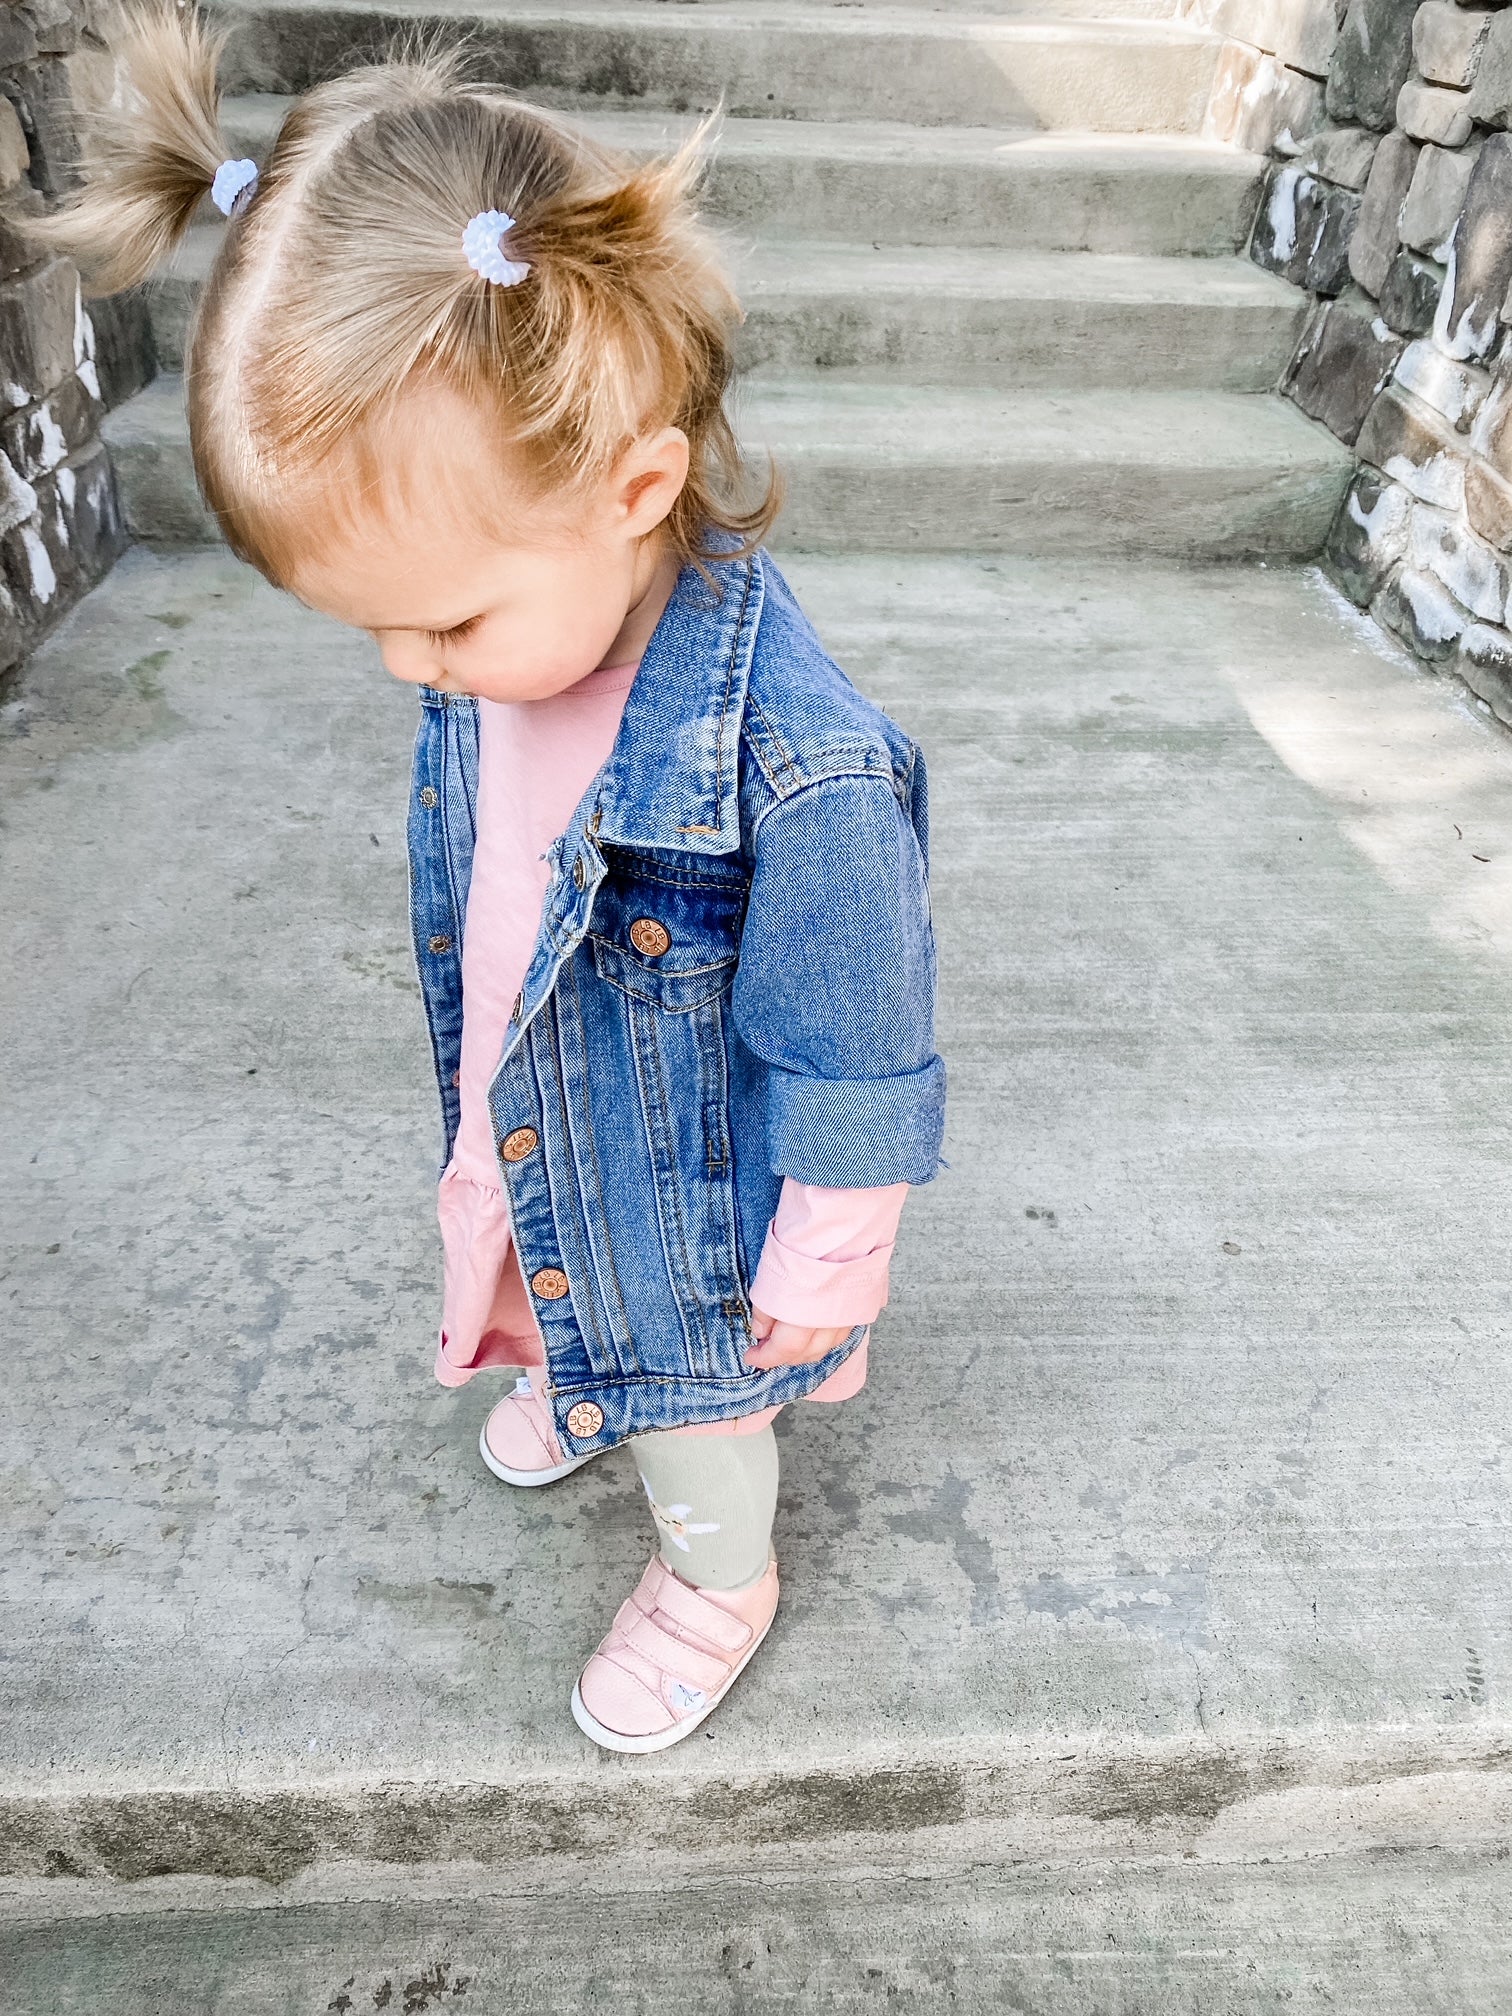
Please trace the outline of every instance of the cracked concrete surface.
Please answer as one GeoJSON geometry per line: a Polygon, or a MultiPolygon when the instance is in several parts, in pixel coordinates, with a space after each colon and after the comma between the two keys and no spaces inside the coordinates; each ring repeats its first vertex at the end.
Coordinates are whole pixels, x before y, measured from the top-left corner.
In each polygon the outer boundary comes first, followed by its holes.
{"type": "Polygon", "coordinates": [[[3,1800],[11,1876],[311,1882],[326,1864],[512,1860],[660,1847],[727,1863],[804,1851],[848,1867],[968,1835],[986,1855],[1242,1857],[1502,1840],[1511,1798],[1506,1199],[1512,1095],[1512,747],[1466,696],[1352,627],[1313,575],[1018,561],[793,560],[789,570],[836,654],[924,743],[931,763],[951,1169],[912,1200],[865,1395],[782,1422],[784,1608],[769,1650],[703,1737],[659,1759],[607,1761],[581,1742],[565,1711],[572,1676],[650,1547],[645,1508],[623,1453],[540,1496],[510,1495],[474,1453],[494,1383],[443,1393],[428,1372],[440,1266],[430,1206],[438,1125],[406,936],[402,833],[412,696],[383,679],[370,645],[310,618],[215,551],[167,561],[136,551],[30,665],[3,705],[5,1330],[3,1800]]]}

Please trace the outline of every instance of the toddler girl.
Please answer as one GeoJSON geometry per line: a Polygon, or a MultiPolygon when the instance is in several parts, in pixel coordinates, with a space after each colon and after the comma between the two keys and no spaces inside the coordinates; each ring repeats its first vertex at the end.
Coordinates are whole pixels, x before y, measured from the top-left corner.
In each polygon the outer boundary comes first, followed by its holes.
{"type": "Polygon", "coordinates": [[[439,1197],[446,1281],[436,1374],[456,1386],[487,1365],[524,1370],[483,1426],[482,1460],[509,1485],[537,1489],[629,1441],[651,1504],[659,1548],[579,1677],[570,1705],[585,1734],[616,1751],[653,1751],[685,1737],[716,1706],[765,1638],[776,1606],[774,1415],[798,1398],[839,1400],[860,1388],[905,1189],[936,1173],[944,1075],[934,1049],[924,770],[917,748],[828,659],[762,544],[777,497],[740,508],[741,460],[722,408],[739,308],[690,203],[703,133],[668,160],[637,167],[424,45],[311,90],[290,109],[266,166],[227,158],[217,133],[216,48],[190,14],[139,19],[125,54],[137,101],[104,140],[81,196],[46,228],[108,289],[141,281],[210,196],[229,221],[189,338],[186,386],[197,477],[233,551],[309,605],[374,635],[388,671],[419,688],[421,711],[409,821],[412,921],[447,1134],[439,1197]]]}

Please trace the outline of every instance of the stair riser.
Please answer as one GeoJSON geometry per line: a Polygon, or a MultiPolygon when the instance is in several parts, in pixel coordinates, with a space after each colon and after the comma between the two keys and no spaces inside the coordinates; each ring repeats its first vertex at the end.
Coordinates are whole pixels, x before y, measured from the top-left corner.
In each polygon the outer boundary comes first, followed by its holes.
{"type": "Polygon", "coordinates": [[[741,363],[751,372],[796,373],[814,368],[841,371],[851,381],[902,379],[939,385],[1031,389],[1054,387],[1263,391],[1274,386],[1289,356],[1301,319],[1300,308],[1205,307],[1164,303],[1132,306],[1099,301],[973,300],[864,301],[850,298],[795,303],[758,300],[751,306],[741,348],[741,363]]]}
{"type": "Polygon", "coordinates": [[[1253,557],[1305,557],[1317,552],[1343,492],[1343,471],[1273,476],[1145,469],[1124,464],[899,468],[788,456],[789,502],[775,536],[776,545],[820,552],[979,550],[1030,555],[1156,556],[1206,561],[1253,557]]]}
{"type": "MultiPolygon", "coordinates": [[[[882,23],[842,33],[821,20],[814,27],[701,20],[695,10],[670,8],[667,21],[621,29],[606,23],[448,16],[448,26],[467,33],[485,67],[509,87],[550,106],[661,107],[677,112],[723,100],[731,115],[798,120],[897,120],[923,125],[1063,127],[1112,132],[1195,132],[1203,117],[1219,44],[1199,38],[1138,42],[1089,27],[1028,33],[984,25],[973,33],[888,31],[882,23]]],[[[414,18],[398,12],[312,6],[298,11],[240,9],[226,64],[228,89],[294,93],[373,54],[414,18]]]]}
{"type": "MultiPolygon", "coordinates": [[[[1308,555],[1318,550],[1344,487],[1346,469],[1278,475],[1156,471],[1125,463],[1022,466],[911,463],[906,469],[877,462],[848,462],[843,456],[788,454],[782,460],[789,496],[773,543],[788,548],[826,552],[975,550],[1035,554],[1157,555],[1198,559],[1308,555]]],[[[197,493],[186,448],[134,439],[112,443],[124,508],[133,534],[157,545],[213,544],[217,532],[197,493]]]]}
{"type": "MultiPolygon", "coordinates": [[[[855,381],[901,379],[944,386],[980,386],[1006,389],[1066,386],[1262,391],[1274,386],[1294,346],[1306,302],[1208,304],[940,297],[926,292],[898,297],[864,297],[849,291],[802,297],[750,290],[737,348],[742,369],[776,374],[830,368],[855,381]]],[[[196,290],[190,280],[169,278],[154,284],[151,317],[161,366],[181,370],[186,330],[196,290]]]]}
{"type": "MultiPolygon", "coordinates": [[[[1220,256],[1237,250],[1248,238],[1259,181],[1198,162],[1179,166],[1158,161],[1112,169],[1090,168],[1073,158],[1015,156],[1010,147],[999,160],[862,159],[783,152],[743,144],[738,129],[726,129],[704,187],[703,203],[711,218],[752,234],[806,241],[871,241],[884,232],[888,245],[942,245],[1020,250],[1082,250],[1108,254],[1220,256]]],[[[227,135],[233,153],[261,158],[267,143],[264,130],[238,132],[233,115],[227,135]]]]}

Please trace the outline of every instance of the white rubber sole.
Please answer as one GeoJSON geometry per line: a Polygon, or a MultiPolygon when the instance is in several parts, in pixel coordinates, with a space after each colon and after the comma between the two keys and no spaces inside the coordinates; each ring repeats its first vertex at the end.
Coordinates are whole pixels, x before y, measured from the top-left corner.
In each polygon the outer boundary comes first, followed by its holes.
{"type": "Polygon", "coordinates": [[[777,1613],[774,1608],[773,1616],[748,1649],[723,1686],[696,1712],[667,1730],[644,1736],[628,1736],[612,1730],[598,1722],[585,1707],[578,1682],[573,1685],[570,1710],[579,1729],[601,1748],[624,1754],[647,1754],[671,1747],[693,1733],[721,1703],[764,1642],[777,1613]]]}
{"type": "Polygon", "coordinates": [[[483,1461],[492,1474],[513,1486],[521,1488],[534,1488],[550,1484],[566,1477],[594,1460],[602,1451],[595,1450],[545,1469],[527,1471],[515,1469],[502,1463],[493,1454],[486,1441],[486,1421],[479,1435],[479,1449],[483,1461]]]}

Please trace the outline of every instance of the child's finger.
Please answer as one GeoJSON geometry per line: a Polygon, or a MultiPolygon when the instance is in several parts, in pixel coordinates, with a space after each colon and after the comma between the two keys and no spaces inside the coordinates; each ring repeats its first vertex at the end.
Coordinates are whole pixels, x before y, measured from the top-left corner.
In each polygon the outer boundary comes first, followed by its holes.
{"type": "Polygon", "coordinates": [[[850,1333],[844,1329],[816,1329],[775,1321],[758,1349],[746,1353],[746,1362],[757,1369],[769,1369],[781,1365],[796,1365],[815,1361],[836,1347],[850,1333]]]}
{"type": "Polygon", "coordinates": [[[753,1305],[751,1327],[753,1334],[759,1339],[768,1338],[777,1320],[753,1305]]]}

